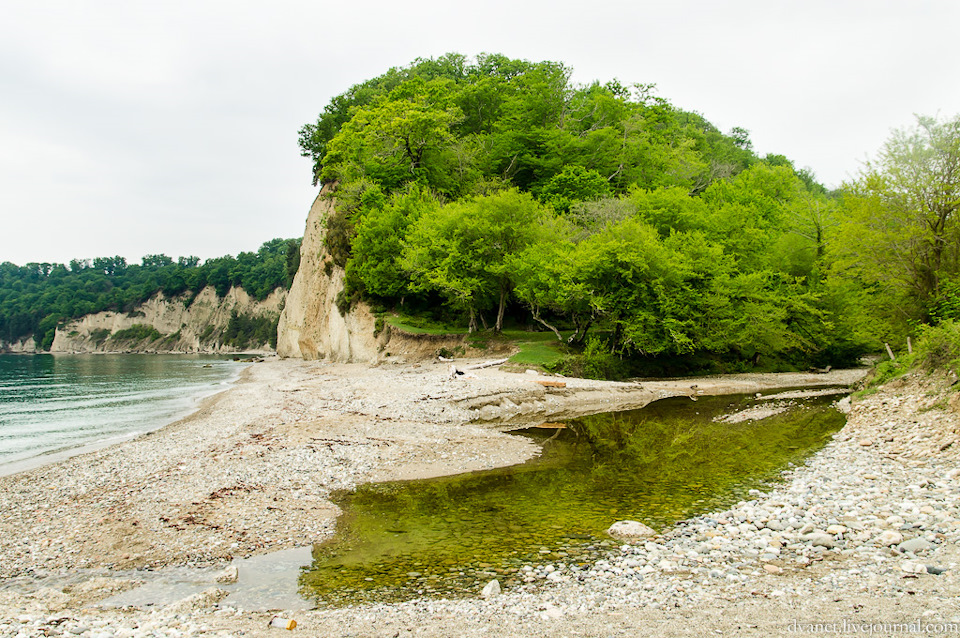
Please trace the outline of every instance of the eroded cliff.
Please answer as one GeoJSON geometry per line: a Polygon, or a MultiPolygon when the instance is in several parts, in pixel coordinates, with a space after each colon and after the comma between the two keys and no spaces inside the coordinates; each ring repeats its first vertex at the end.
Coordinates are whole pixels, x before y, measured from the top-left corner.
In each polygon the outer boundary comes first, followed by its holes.
{"type": "Polygon", "coordinates": [[[118,352],[198,353],[273,352],[268,340],[258,339],[241,346],[242,337],[232,336],[229,330],[234,312],[241,322],[270,322],[271,326],[278,316],[286,296],[285,291],[279,288],[262,302],[252,299],[242,288],[232,288],[223,298],[219,298],[213,288],[207,286],[192,301],[187,297],[168,298],[159,293],[130,313],[102,312],[85,316],[58,328],[50,352],[118,352]]]}
{"type": "Polygon", "coordinates": [[[440,348],[453,348],[463,343],[461,336],[427,336],[411,335],[379,322],[364,302],[355,302],[345,314],[337,308],[337,297],[344,288],[344,269],[335,264],[326,247],[327,220],[334,214],[336,203],[333,184],[324,185],[310,209],[301,248],[300,267],[295,277],[279,320],[277,352],[282,357],[313,359],[323,358],[338,362],[375,362],[390,358],[394,360],[413,360],[433,357],[440,348]]]}

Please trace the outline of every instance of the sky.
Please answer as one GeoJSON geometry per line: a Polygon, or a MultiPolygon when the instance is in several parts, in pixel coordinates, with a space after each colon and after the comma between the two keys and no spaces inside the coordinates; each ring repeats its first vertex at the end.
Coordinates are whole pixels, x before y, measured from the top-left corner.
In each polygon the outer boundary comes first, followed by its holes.
{"type": "Polygon", "coordinates": [[[809,0],[647,1],[491,0],[474,4],[427,0],[329,2],[168,0],[150,3],[133,0],[48,0],[5,4],[0,25],[0,260],[20,264],[120,255],[134,263],[147,254],[210,257],[255,250],[268,239],[300,237],[314,196],[310,161],[300,156],[296,131],[315,119],[331,97],[394,66],[447,53],[500,53],[518,59],[560,61],[573,69],[574,82],[656,83],[658,94],[682,109],[699,112],[725,132],[736,126],[748,129],[757,154],[782,153],[831,188],[855,177],[864,160],[875,155],[893,129],[913,125],[915,114],[951,117],[960,113],[959,53],[954,29],[960,22],[960,3],[955,0],[809,0]]]}

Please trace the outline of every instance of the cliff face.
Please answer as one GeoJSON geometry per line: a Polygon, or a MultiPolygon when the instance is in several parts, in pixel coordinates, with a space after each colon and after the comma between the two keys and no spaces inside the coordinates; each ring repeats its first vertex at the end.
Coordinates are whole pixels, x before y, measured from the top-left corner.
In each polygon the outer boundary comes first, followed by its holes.
{"type": "Polygon", "coordinates": [[[0,341],[0,353],[33,353],[37,352],[36,345],[32,336],[27,337],[11,343],[0,341]]]}
{"type": "Polygon", "coordinates": [[[336,297],[344,288],[344,270],[333,263],[325,244],[327,219],[334,213],[336,203],[332,186],[328,184],[323,188],[310,209],[301,248],[301,261],[279,321],[277,351],[280,356],[312,360],[322,358],[338,362],[376,362],[387,358],[415,360],[432,357],[440,347],[453,348],[462,344],[463,339],[457,336],[423,337],[403,333],[388,326],[378,332],[376,318],[365,303],[355,303],[346,315],[342,315],[336,305],[336,297]]]}
{"type": "Polygon", "coordinates": [[[344,271],[333,264],[325,245],[327,219],[333,214],[335,203],[331,185],[325,185],[315,200],[309,212],[302,244],[300,265],[291,287],[278,327],[277,353],[283,357],[310,359],[326,358],[337,362],[358,361],[376,361],[379,345],[374,337],[375,319],[365,306],[358,304],[345,316],[341,315],[335,303],[337,295],[343,290],[344,271]]]}
{"type": "Polygon", "coordinates": [[[241,288],[232,288],[224,298],[218,298],[213,288],[207,287],[199,293],[188,307],[186,297],[170,298],[158,294],[130,313],[103,312],[85,316],[57,329],[50,352],[118,352],[207,353],[253,352],[273,352],[268,343],[259,343],[240,349],[223,343],[223,338],[235,310],[240,316],[276,319],[285,298],[285,291],[278,289],[262,302],[253,299],[241,288]],[[123,339],[117,332],[131,329],[136,326],[152,327],[160,335],[141,339],[131,338],[123,339]]]}

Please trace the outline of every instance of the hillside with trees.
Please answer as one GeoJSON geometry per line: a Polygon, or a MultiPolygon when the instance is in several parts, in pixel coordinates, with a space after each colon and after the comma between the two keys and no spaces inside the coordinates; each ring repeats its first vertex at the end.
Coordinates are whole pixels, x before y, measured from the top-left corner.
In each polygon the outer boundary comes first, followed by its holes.
{"type": "Polygon", "coordinates": [[[950,319],[957,309],[957,119],[942,123],[921,117],[915,130],[898,132],[856,182],[829,193],[808,169],[798,169],[783,155],[756,156],[745,128],[722,133],[700,114],[687,112],[656,95],[653,85],[608,83],[573,84],[566,66],[483,54],[474,60],[453,54],[389,71],[334,97],[317,119],[300,130],[302,154],[312,159],[314,181],[335,185],[336,212],[327,219],[326,245],[334,263],[346,270],[346,287],[339,301],[343,312],[361,298],[386,315],[423,317],[452,329],[498,333],[508,324],[552,332],[564,357],[557,369],[589,367],[596,376],[616,376],[638,371],[665,372],[848,365],[889,341],[898,344],[921,323],[950,319]]]}
{"type": "MultiPolygon", "coordinates": [[[[212,287],[221,298],[234,286],[243,288],[253,299],[262,301],[277,288],[288,288],[299,265],[299,240],[275,239],[263,244],[258,251],[209,259],[202,263],[198,257],[181,257],[175,260],[163,254],[145,256],[140,264],[130,264],[121,256],[72,261],[68,264],[34,263],[18,266],[8,262],[0,263],[0,342],[11,343],[32,335],[39,349],[48,350],[53,341],[57,326],[68,320],[107,310],[129,313],[159,292],[169,298],[183,297],[186,304],[206,287],[212,287]]],[[[239,343],[242,334],[256,332],[259,339],[264,329],[259,323],[255,330],[242,324],[245,318],[237,317],[231,325],[230,339],[239,343]]]]}

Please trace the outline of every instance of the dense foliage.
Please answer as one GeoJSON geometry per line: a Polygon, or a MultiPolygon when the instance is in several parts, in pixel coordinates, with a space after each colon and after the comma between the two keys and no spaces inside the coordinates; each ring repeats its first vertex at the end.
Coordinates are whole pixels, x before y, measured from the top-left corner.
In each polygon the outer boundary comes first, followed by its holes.
{"type": "Polygon", "coordinates": [[[263,300],[277,287],[289,287],[299,263],[299,240],[275,239],[263,244],[257,252],[242,252],[237,257],[227,256],[211,259],[201,264],[197,257],[182,257],[176,260],[164,255],[147,255],[140,264],[129,264],[121,257],[74,260],[68,264],[31,263],[21,267],[8,262],[0,263],[0,340],[10,342],[32,335],[40,348],[49,349],[56,327],[62,321],[105,310],[129,312],[159,292],[171,297],[188,294],[187,302],[206,286],[212,286],[222,298],[233,285],[243,287],[254,299],[263,300]]]}
{"type": "Polygon", "coordinates": [[[723,134],[698,114],[685,112],[654,94],[652,85],[571,84],[569,69],[558,63],[511,60],[499,55],[482,55],[472,62],[457,54],[420,61],[356,86],[331,101],[316,123],[303,127],[300,140],[305,155],[313,158],[315,179],[336,184],[337,213],[328,220],[327,244],[336,263],[347,268],[347,299],[364,296],[377,302],[463,321],[471,331],[484,327],[499,331],[506,320],[534,321],[590,360],[579,367],[623,368],[612,360],[689,360],[701,366],[724,361],[735,366],[773,359],[788,365],[848,363],[870,346],[873,337],[847,309],[847,296],[864,291],[863,283],[830,276],[828,238],[842,202],[782,156],[756,157],[743,128],[723,134]]]}
{"type": "Polygon", "coordinates": [[[875,159],[867,163],[856,180],[847,186],[840,221],[832,232],[833,266],[840,277],[871,294],[860,302],[869,317],[893,340],[898,340],[898,334],[924,324],[936,324],[949,319],[960,319],[960,178],[960,115],[944,121],[919,116],[914,127],[895,131],[875,159]]]}

